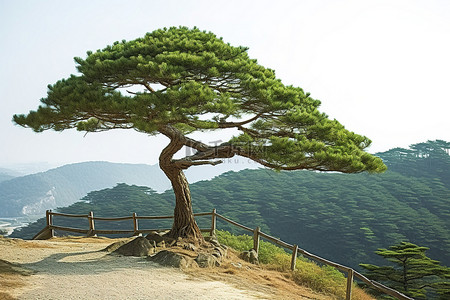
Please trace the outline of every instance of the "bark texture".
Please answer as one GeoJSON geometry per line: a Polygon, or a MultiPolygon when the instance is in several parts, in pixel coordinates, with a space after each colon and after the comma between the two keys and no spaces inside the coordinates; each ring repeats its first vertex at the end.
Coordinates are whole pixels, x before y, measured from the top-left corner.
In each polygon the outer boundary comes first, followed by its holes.
{"type": "Polygon", "coordinates": [[[159,161],[160,167],[169,179],[172,185],[176,200],[174,212],[174,221],[172,228],[168,234],[171,237],[176,238],[180,237],[193,239],[197,241],[203,241],[203,237],[199,228],[194,218],[193,213],[190,190],[188,182],[183,172],[183,170],[173,159],[173,155],[183,147],[184,143],[183,138],[178,136],[176,131],[167,130],[166,134],[171,140],[168,146],[161,153],[159,161]]]}

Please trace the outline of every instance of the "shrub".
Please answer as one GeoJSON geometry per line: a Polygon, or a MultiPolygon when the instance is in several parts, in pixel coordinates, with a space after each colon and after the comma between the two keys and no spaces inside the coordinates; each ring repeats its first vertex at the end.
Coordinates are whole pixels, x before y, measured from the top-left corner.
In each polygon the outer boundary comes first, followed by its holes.
{"type": "MultiPolygon", "coordinates": [[[[296,267],[295,271],[290,271],[291,261],[291,254],[269,242],[264,241],[260,241],[260,248],[258,254],[260,262],[270,269],[288,273],[295,282],[300,285],[305,286],[321,293],[331,294],[340,299],[345,299],[346,287],[346,279],[343,274],[333,267],[325,265],[321,266],[303,257],[299,257],[296,262],[296,267]]],[[[248,235],[235,235],[225,231],[217,230],[216,233],[219,242],[228,246],[238,251],[245,251],[253,248],[253,237],[248,235]]],[[[373,299],[359,289],[355,288],[351,299],[373,299]]]]}
{"type": "MultiPolygon", "coordinates": [[[[216,233],[218,239],[221,244],[224,244],[238,251],[245,251],[249,250],[253,248],[253,237],[248,235],[234,235],[227,231],[217,230],[216,233]]],[[[260,262],[264,264],[270,264],[273,262],[275,255],[280,254],[287,254],[283,249],[276,246],[269,242],[261,240],[260,243],[260,248],[258,252],[258,257],[260,262]]]]}

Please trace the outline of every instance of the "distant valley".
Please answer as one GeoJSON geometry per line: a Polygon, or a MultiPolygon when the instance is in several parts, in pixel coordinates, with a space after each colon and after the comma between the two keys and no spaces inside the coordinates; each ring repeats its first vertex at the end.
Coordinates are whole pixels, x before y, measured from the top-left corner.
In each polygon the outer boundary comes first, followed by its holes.
{"type": "MultiPolygon", "coordinates": [[[[260,226],[263,231],[318,255],[355,268],[361,263],[367,262],[383,264],[382,260],[373,252],[379,248],[385,248],[401,241],[407,241],[430,248],[429,257],[450,265],[450,160],[448,143],[436,141],[413,145],[410,149],[397,148],[378,154],[390,168],[383,174],[352,174],[324,173],[307,171],[275,172],[264,169],[225,173],[208,181],[197,182],[191,185],[194,210],[198,212],[216,209],[222,214],[247,226],[260,226]]],[[[157,193],[148,187],[120,184],[115,187],[91,192],[79,202],[57,209],[61,212],[83,214],[92,211],[98,216],[129,216],[133,212],[143,215],[158,215],[173,214],[174,196],[172,191],[157,193]]],[[[30,238],[45,226],[45,219],[41,220],[13,233],[15,237],[30,238]]],[[[87,226],[68,220],[54,218],[62,226],[87,226]]],[[[100,224],[103,229],[124,228],[130,224],[105,224],[100,224]]],[[[232,227],[224,223],[219,223],[217,228],[234,231],[232,227]]],[[[170,222],[142,225],[170,227],[170,222]]],[[[200,226],[209,226],[209,220],[199,219],[200,226]]]]}
{"type": "MultiPolygon", "coordinates": [[[[159,193],[171,188],[170,183],[161,170],[158,165],[126,164],[103,162],[85,162],[67,165],[39,173],[23,176],[13,171],[6,169],[0,169],[0,218],[32,216],[45,214],[45,210],[69,205],[78,201],[89,192],[114,186],[118,183],[126,183],[132,185],[141,185],[150,187],[159,193]]],[[[191,182],[210,179],[224,172],[231,170],[240,170],[250,167],[254,168],[255,164],[251,165],[241,160],[241,163],[229,162],[213,167],[203,167],[193,168],[186,173],[191,182]]]]}

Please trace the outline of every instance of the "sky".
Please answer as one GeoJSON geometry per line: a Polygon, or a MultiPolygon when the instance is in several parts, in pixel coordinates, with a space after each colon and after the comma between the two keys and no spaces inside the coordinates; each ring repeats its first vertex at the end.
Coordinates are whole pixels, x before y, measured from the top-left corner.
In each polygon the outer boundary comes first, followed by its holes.
{"type": "MultiPolygon", "coordinates": [[[[322,102],[320,110],[341,123],[348,129],[371,139],[370,153],[385,151],[395,147],[406,147],[415,143],[438,139],[450,141],[450,119],[448,115],[450,104],[450,0],[346,0],[248,1],[242,0],[190,1],[156,0],[152,1],[80,0],[67,1],[47,0],[36,1],[14,0],[0,0],[0,168],[39,163],[52,167],[75,162],[92,161],[155,164],[161,151],[169,141],[163,136],[150,136],[131,130],[115,130],[107,132],[85,134],[74,130],[60,132],[48,131],[40,133],[14,125],[11,120],[13,115],[37,109],[40,99],[46,96],[47,85],[77,73],[73,57],[86,57],[86,51],[101,49],[116,41],[136,39],[159,28],[175,26],[197,27],[214,33],[232,45],[249,47],[248,54],[264,67],[273,69],[284,84],[298,86],[322,102]]],[[[207,143],[230,138],[233,133],[227,132],[223,134],[196,134],[195,137],[207,143]]]]}

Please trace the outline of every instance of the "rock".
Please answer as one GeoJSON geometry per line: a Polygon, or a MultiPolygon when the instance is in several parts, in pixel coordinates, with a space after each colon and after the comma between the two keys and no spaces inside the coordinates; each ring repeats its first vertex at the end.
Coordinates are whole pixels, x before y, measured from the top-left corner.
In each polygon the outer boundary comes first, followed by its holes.
{"type": "Polygon", "coordinates": [[[166,250],[162,250],[156,254],[148,257],[148,260],[150,260],[159,264],[163,266],[169,267],[182,268],[182,269],[196,266],[196,262],[193,259],[178,253],[175,253],[171,251],[166,250]]]}
{"type": "Polygon", "coordinates": [[[197,263],[199,267],[204,268],[218,266],[220,266],[220,262],[217,257],[216,257],[212,254],[204,253],[200,253],[195,260],[197,263]]]}
{"type": "Polygon", "coordinates": [[[116,250],[120,247],[129,242],[129,240],[122,240],[109,245],[105,248],[100,251],[104,251],[109,252],[114,252],[116,250]]]}
{"type": "Polygon", "coordinates": [[[153,253],[154,249],[152,245],[150,244],[149,240],[143,237],[137,237],[131,241],[120,246],[120,247],[113,251],[113,253],[128,256],[136,256],[138,257],[143,256],[147,256],[152,253],[153,253]]]}
{"type": "Polygon", "coordinates": [[[161,247],[163,248],[167,246],[167,247],[171,247],[175,245],[177,242],[177,240],[173,238],[158,234],[157,232],[151,232],[153,233],[149,233],[146,237],[151,243],[152,245],[156,245],[157,247],[161,247]]]}
{"type": "Polygon", "coordinates": [[[239,254],[239,258],[243,260],[248,262],[250,258],[250,254],[249,251],[244,251],[239,254]]]}
{"type": "Polygon", "coordinates": [[[257,252],[253,249],[250,249],[252,250],[242,252],[239,256],[239,257],[245,261],[249,262],[253,264],[259,264],[258,256],[257,252]]]}
{"type": "Polygon", "coordinates": [[[156,245],[157,244],[161,242],[165,240],[164,239],[161,235],[156,232],[152,232],[148,234],[145,238],[150,241],[150,242],[155,241],[156,245]]]}

